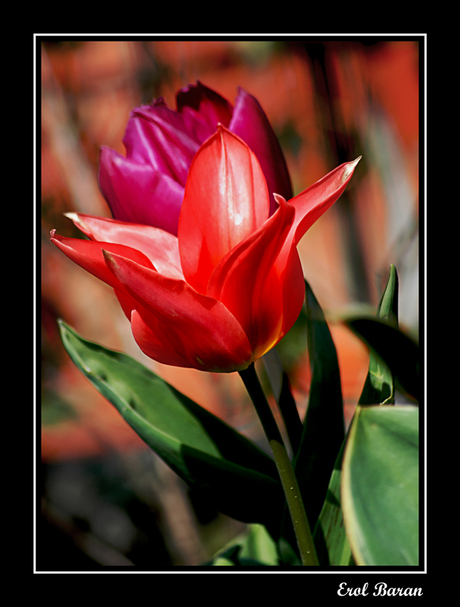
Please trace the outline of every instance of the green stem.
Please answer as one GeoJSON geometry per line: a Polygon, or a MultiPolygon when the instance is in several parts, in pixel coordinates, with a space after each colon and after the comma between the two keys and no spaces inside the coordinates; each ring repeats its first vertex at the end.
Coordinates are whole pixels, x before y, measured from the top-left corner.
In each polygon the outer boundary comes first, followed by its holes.
{"type": "Polygon", "coordinates": [[[319,565],[313,540],[296,478],[279,430],[259,381],[253,363],[245,370],[239,372],[257,412],[273,454],[291,517],[301,558],[302,565],[319,565]]]}

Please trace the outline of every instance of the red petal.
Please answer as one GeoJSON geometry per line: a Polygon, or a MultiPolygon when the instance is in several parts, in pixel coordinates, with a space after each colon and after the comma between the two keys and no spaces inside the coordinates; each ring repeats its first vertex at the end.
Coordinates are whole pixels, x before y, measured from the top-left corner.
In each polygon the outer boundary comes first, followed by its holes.
{"type": "Polygon", "coordinates": [[[284,199],[280,199],[280,206],[273,216],[254,234],[232,250],[214,271],[209,282],[209,295],[223,302],[239,321],[246,333],[257,356],[260,356],[275,345],[297,318],[303,301],[304,287],[302,268],[292,238],[291,226],[294,219],[295,211],[284,199]]]}
{"type": "MultiPolygon", "coordinates": [[[[123,285],[128,293],[140,303],[139,314],[146,325],[158,336],[157,343],[170,342],[172,350],[176,350],[179,356],[188,362],[180,365],[212,371],[233,371],[247,366],[251,360],[252,352],[247,338],[240,324],[223,304],[211,298],[200,294],[183,281],[172,279],[118,255],[106,254],[107,263],[123,285]],[[148,315],[142,312],[143,307],[148,309],[148,315]]],[[[147,352],[145,326],[142,335],[134,333],[147,352]]]]}
{"type": "Polygon", "coordinates": [[[210,274],[226,254],[263,224],[269,214],[269,200],[266,181],[256,157],[242,141],[219,124],[217,132],[203,144],[192,163],[186,185],[184,199],[179,220],[178,237],[182,267],[186,281],[199,291],[205,294],[210,274]]]}
{"type": "Polygon", "coordinates": [[[175,346],[168,326],[163,325],[159,320],[150,315],[150,324],[155,327],[154,331],[144,320],[138,311],[134,309],[130,317],[133,335],[137,344],[144,353],[151,358],[163,364],[184,367],[190,367],[191,365],[188,359],[181,354],[180,347],[175,346]]]}
{"type": "Polygon", "coordinates": [[[286,246],[278,258],[277,262],[277,266],[282,268],[280,276],[281,291],[283,300],[283,319],[280,334],[280,339],[290,330],[296,321],[301,311],[305,296],[305,284],[302,265],[295,243],[292,243],[290,247],[286,246]]]}
{"type": "Polygon", "coordinates": [[[123,287],[119,280],[114,275],[107,266],[103,253],[103,249],[123,257],[130,259],[155,271],[149,259],[142,253],[130,247],[124,245],[109,243],[104,243],[88,240],[63,237],[55,234],[55,229],[51,233],[51,240],[67,257],[98,278],[112,287],[119,290],[124,291],[123,287]]]}
{"type": "Polygon", "coordinates": [[[109,243],[120,244],[134,248],[148,257],[157,271],[163,274],[179,278],[183,278],[180,261],[177,237],[163,230],[150,226],[122,222],[106,218],[96,217],[84,214],[69,213],[66,214],[83,233],[93,240],[109,243]]]}
{"type": "Polygon", "coordinates": [[[293,228],[296,230],[295,240],[297,243],[306,232],[338,199],[345,189],[361,157],[353,161],[342,164],[304,191],[289,201],[296,208],[296,216],[293,228]]]}

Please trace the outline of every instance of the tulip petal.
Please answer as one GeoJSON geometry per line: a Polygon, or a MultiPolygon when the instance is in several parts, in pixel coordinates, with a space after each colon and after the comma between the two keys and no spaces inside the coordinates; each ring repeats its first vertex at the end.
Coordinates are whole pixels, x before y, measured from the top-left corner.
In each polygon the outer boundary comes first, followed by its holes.
{"type": "Polygon", "coordinates": [[[283,153],[278,140],[266,115],[256,98],[240,88],[235,103],[233,115],[229,125],[229,130],[243,139],[255,154],[266,177],[270,196],[271,214],[276,210],[276,205],[272,194],[278,194],[289,200],[292,196],[292,188],[289,173],[283,153]]]}
{"type": "Polygon", "coordinates": [[[193,160],[186,186],[182,208],[179,220],[178,237],[182,268],[187,282],[201,293],[206,293],[208,280],[213,270],[230,250],[259,228],[267,218],[269,213],[269,201],[266,181],[256,157],[243,141],[220,125],[215,134],[204,143],[193,160]]]}
{"type": "Polygon", "coordinates": [[[208,294],[222,302],[235,316],[241,324],[251,343],[253,349],[259,357],[273,347],[292,325],[300,312],[304,297],[304,285],[302,269],[298,255],[292,240],[291,226],[295,215],[294,209],[281,197],[279,209],[270,217],[260,229],[233,249],[214,270],[208,285],[208,294]]]}
{"type": "Polygon", "coordinates": [[[336,168],[304,191],[289,201],[296,208],[296,215],[293,228],[296,232],[295,237],[296,244],[306,232],[338,199],[345,189],[361,157],[351,162],[345,163],[336,168]]]}
{"type": "Polygon", "coordinates": [[[190,361],[181,354],[182,342],[174,343],[174,338],[175,334],[171,334],[168,325],[165,325],[152,315],[147,315],[150,321],[150,325],[146,323],[137,309],[133,309],[130,318],[133,335],[136,342],[144,354],[160,363],[168,365],[183,367],[190,367],[190,361]],[[154,331],[151,326],[155,327],[154,331]]]}
{"type": "Polygon", "coordinates": [[[305,284],[302,264],[296,247],[294,242],[288,237],[284,247],[277,260],[276,265],[281,268],[280,281],[280,287],[283,300],[283,315],[281,331],[281,338],[291,329],[299,316],[305,297],[305,284]]]}
{"type": "MultiPolygon", "coordinates": [[[[164,276],[155,271],[126,258],[108,252],[105,256],[108,265],[130,295],[140,303],[138,314],[154,334],[160,335],[157,340],[159,345],[165,338],[170,344],[170,349],[175,350],[188,362],[180,365],[211,371],[230,372],[247,366],[251,360],[252,354],[249,342],[241,326],[228,309],[220,302],[214,299],[200,294],[183,281],[164,276]],[[148,314],[143,313],[142,309],[147,309],[148,314]]],[[[144,326],[142,334],[132,332],[139,340],[146,352],[146,331],[144,326]]],[[[139,318],[134,315],[138,324],[139,318]]]]}
{"type": "Polygon", "coordinates": [[[126,148],[127,157],[137,162],[149,165],[158,172],[168,175],[180,185],[184,186],[192,159],[201,144],[200,140],[192,136],[182,115],[170,109],[163,103],[154,103],[150,105],[145,105],[132,110],[123,141],[126,148]]]}
{"type": "Polygon", "coordinates": [[[177,108],[183,117],[188,126],[189,132],[193,133],[201,141],[205,141],[216,129],[219,122],[228,128],[231,119],[233,108],[229,102],[216,92],[197,81],[197,83],[185,87],[178,92],[176,96],[177,108]]]}
{"type": "Polygon", "coordinates": [[[114,218],[120,221],[138,223],[159,227],[173,234],[177,234],[177,226],[184,192],[183,187],[169,176],[158,172],[151,167],[127,158],[106,147],[101,147],[100,160],[98,179],[101,191],[107,202],[114,218]]]}
{"type": "Polygon", "coordinates": [[[71,219],[78,228],[92,240],[108,243],[122,244],[136,249],[148,257],[157,271],[165,275],[183,279],[180,260],[177,237],[163,230],[151,226],[122,222],[111,219],[92,216],[84,214],[68,213],[65,215],[71,219]]]}
{"type": "Polygon", "coordinates": [[[103,253],[103,249],[118,255],[132,260],[156,272],[150,261],[144,254],[137,250],[121,244],[104,243],[83,239],[62,237],[56,234],[52,229],[51,236],[51,240],[67,257],[87,271],[113,288],[124,291],[123,285],[120,282],[107,266],[103,253]]]}

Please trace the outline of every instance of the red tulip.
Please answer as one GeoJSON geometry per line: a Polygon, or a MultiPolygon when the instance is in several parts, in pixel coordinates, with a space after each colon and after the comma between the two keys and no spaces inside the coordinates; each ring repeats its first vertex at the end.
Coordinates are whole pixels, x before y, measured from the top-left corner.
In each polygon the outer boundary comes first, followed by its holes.
{"type": "Polygon", "coordinates": [[[177,236],[156,227],[71,213],[70,217],[90,240],[66,238],[52,232],[51,239],[67,256],[113,288],[131,324],[134,337],[143,352],[161,363],[210,371],[228,372],[242,370],[273,347],[289,330],[299,315],[304,296],[304,279],[296,245],[301,236],[340,196],[350,179],[358,160],[340,166],[308,189],[288,202],[277,194],[278,209],[270,216],[270,198],[266,180],[256,156],[242,140],[220,125],[217,130],[201,147],[191,163],[179,220],[177,236]]]}
{"type": "Polygon", "coordinates": [[[285,160],[277,139],[267,118],[256,99],[240,88],[234,107],[217,93],[198,82],[179,91],[176,97],[177,111],[168,108],[162,98],[133,110],[130,115],[124,139],[126,157],[106,147],[101,148],[99,179],[100,188],[109,205],[114,219],[155,226],[176,234],[186,180],[191,162],[202,143],[214,133],[219,122],[243,139],[257,156],[269,186],[272,214],[276,207],[273,191],[287,199],[292,197],[290,180],[285,160]]]}

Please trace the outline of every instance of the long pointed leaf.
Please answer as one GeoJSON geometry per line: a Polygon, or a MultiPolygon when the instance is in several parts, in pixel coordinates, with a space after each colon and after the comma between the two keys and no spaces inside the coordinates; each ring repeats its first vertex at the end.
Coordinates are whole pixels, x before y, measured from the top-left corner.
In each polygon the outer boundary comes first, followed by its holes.
{"type": "Polygon", "coordinates": [[[392,372],[397,386],[418,401],[421,396],[421,389],[419,373],[419,353],[418,344],[405,332],[383,320],[370,317],[354,317],[345,319],[345,324],[371,348],[392,372]]]}
{"type": "Polygon", "coordinates": [[[341,483],[343,456],[346,440],[344,440],[333,470],[329,484],[326,496],[321,512],[314,530],[314,540],[319,561],[322,566],[348,566],[352,558],[351,548],[346,535],[341,502],[341,483]]]}
{"type": "MultiPolygon", "coordinates": [[[[348,566],[352,560],[351,548],[346,533],[341,501],[341,485],[343,456],[348,436],[343,443],[335,464],[324,503],[314,531],[314,538],[319,560],[323,566],[331,565],[336,566],[348,566]]],[[[359,403],[364,404],[382,403],[389,404],[393,401],[394,393],[394,380],[393,375],[383,361],[371,350],[370,355],[369,370],[359,403]]],[[[392,265],[390,269],[389,276],[377,310],[377,316],[397,326],[398,322],[398,279],[396,268],[392,265]]]]}
{"type": "Polygon", "coordinates": [[[212,501],[218,510],[245,522],[257,522],[271,526],[282,509],[283,497],[274,462],[252,443],[221,420],[180,393],[148,369],[130,357],[85,340],[61,320],[60,327],[62,340],[69,355],[76,365],[102,394],[113,404],[131,427],[189,486],[198,488],[212,501]]]}
{"type": "MultiPolygon", "coordinates": [[[[370,351],[369,369],[359,402],[361,404],[394,404],[395,389],[394,382],[394,376],[392,372],[374,350],[370,351]]],[[[378,307],[377,313],[377,317],[388,322],[393,326],[398,327],[398,276],[395,266],[391,264],[388,280],[378,307]]]]}
{"type": "Polygon", "coordinates": [[[295,459],[295,470],[303,497],[310,526],[313,529],[323,504],[335,462],[344,438],[344,418],[340,374],[337,355],[334,343],[322,310],[309,284],[306,282],[306,297],[308,348],[312,373],[308,406],[305,418],[301,445],[295,459]]]}

